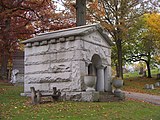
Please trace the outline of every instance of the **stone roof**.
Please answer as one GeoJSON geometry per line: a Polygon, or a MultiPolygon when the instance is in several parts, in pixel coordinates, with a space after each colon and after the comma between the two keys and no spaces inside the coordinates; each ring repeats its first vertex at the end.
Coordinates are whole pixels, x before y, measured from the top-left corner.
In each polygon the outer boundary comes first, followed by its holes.
{"type": "Polygon", "coordinates": [[[59,30],[47,33],[43,33],[38,35],[34,37],[29,39],[22,42],[24,44],[36,42],[39,42],[53,39],[60,38],[68,37],[73,36],[82,36],[86,35],[95,31],[99,31],[99,32],[105,39],[109,45],[113,45],[113,44],[109,37],[108,36],[107,32],[105,32],[101,26],[99,25],[101,24],[90,24],[92,25],[88,25],[80,26],[72,28],[59,30]]]}

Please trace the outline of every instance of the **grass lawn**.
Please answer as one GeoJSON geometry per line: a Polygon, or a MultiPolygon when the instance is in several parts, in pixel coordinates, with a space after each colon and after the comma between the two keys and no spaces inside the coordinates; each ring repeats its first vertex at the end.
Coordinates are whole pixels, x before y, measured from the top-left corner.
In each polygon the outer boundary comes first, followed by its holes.
{"type": "Polygon", "coordinates": [[[148,89],[144,89],[145,84],[153,84],[157,82],[158,81],[157,79],[153,77],[154,78],[139,77],[133,77],[129,78],[125,78],[124,81],[124,85],[122,89],[128,91],[135,92],[146,93],[156,95],[160,95],[160,87],[156,87],[156,89],[152,90],[148,89]]]}
{"type": "Polygon", "coordinates": [[[5,120],[159,120],[160,116],[159,111],[160,111],[160,107],[150,104],[142,102],[127,100],[123,102],[92,102],[56,102],[37,105],[34,106],[29,103],[31,102],[30,98],[22,97],[20,95],[21,92],[23,92],[23,88],[9,85],[10,84],[0,82],[0,119],[5,120]]]}
{"type": "MultiPolygon", "coordinates": [[[[124,74],[124,78],[128,78],[139,77],[143,75],[139,75],[139,71],[134,71],[136,72],[129,72],[124,74]]],[[[157,69],[152,69],[151,72],[152,77],[156,77],[156,76],[160,71],[157,69]]],[[[146,71],[147,76],[148,74],[148,72],[146,71]]]]}

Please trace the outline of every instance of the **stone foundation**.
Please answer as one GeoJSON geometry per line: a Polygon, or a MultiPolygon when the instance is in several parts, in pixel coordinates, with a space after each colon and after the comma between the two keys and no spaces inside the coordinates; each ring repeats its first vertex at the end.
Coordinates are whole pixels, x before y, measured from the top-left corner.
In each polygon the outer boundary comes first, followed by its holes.
{"type": "MultiPolygon", "coordinates": [[[[60,100],[63,101],[77,101],[81,102],[79,101],[88,102],[109,102],[124,101],[125,99],[125,94],[123,93],[122,92],[121,96],[116,96],[111,92],[92,92],[86,91],[88,92],[83,91],[85,92],[62,92],[61,95],[60,100]]],[[[30,97],[31,95],[30,91],[29,93],[21,93],[21,96],[26,96],[30,97]]]]}

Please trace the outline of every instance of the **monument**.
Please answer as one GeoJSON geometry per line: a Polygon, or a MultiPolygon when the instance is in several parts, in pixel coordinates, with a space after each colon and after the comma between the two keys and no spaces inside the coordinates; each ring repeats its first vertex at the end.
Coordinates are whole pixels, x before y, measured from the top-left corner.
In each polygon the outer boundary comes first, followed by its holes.
{"type": "Polygon", "coordinates": [[[87,25],[66,29],[56,31],[47,33],[40,34],[33,38],[27,40],[22,43],[25,44],[25,66],[24,89],[24,94],[29,96],[30,92],[30,87],[35,87],[36,90],[45,91],[50,91],[53,87],[57,87],[57,89],[60,89],[62,99],[66,100],[87,101],[98,101],[99,97],[99,92],[112,92],[111,85],[111,47],[112,43],[108,35],[99,24],[93,24],[91,25],[87,25]],[[89,79],[91,81],[86,81],[89,79]]]}
{"type": "Polygon", "coordinates": [[[11,77],[11,81],[9,81],[15,85],[23,85],[24,83],[24,52],[19,50],[20,51],[16,51],[13,55],[13,61],[12,59],[13,64],[11,77]]]}

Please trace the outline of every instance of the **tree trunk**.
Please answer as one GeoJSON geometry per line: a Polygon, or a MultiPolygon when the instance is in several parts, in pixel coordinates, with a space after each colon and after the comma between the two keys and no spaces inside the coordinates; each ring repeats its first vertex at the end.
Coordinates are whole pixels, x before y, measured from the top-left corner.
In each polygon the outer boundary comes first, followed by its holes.
{"type": "Polygon", "coordinates": [[[86,0],[76,0],[76,26],[81,26],[86,24],[86,0]]]}
{"type": "Polygon", "coordinates": [[[7,78],[7,69],[8,61],[9,57],[8,54],[6,54],[3,50],[2,52],[2,56],[0,57],[2,57],[1,70],[1,76],[3,80],[6,80],[7,78]]]}
{"type": "Polygon", "coordinates": [[[118,77],[120,73],[119,72],[119,68],[117,64],[117,62],[115,66],[116,66],[116,77],[118,77]]]}
{"type": "Polygon", "coordinates": [[[123,74],[122,61],[122,44],[120,39],[118,39],[116,43],[118,52],[118,71],[120,71],[116,74],[119,75],[116,77],[121,77],[123,80],[123,74]]]}
{"type": "Polygon", "coordinates": [[[150,65],[150,64],[147,60],[146,64],[147,66],[148,76],[146,77],[151,78],[152,78],[151,74],[150,65]]]}
{"type": "Polygon", "coordinates": [[[3,80],[6,80],[7,78],[7,68],[9,56],[9,50],[7,49],[8,47],[7,48],[8,43],[8,39],[10,34],[9,31],[10,30],[11,18],[7,18],[7,20],[5,20],[5,28],[6,26],[5,30],[5,34],[3,34],[3,38],[5,41],[4,45],[3,43],[3,48],[1,50],[1,61],[2,59],[1,66],[1,73],[0,74],[3,80]]]}
{"type": "Polygon", "coordinates": [[[147,66],[148,74],[148,78],[152,78],[151,74],[150,65],[150,58],[151,60],[150,52],[148,52],[148,61],[146,62],[147,66]]]}

